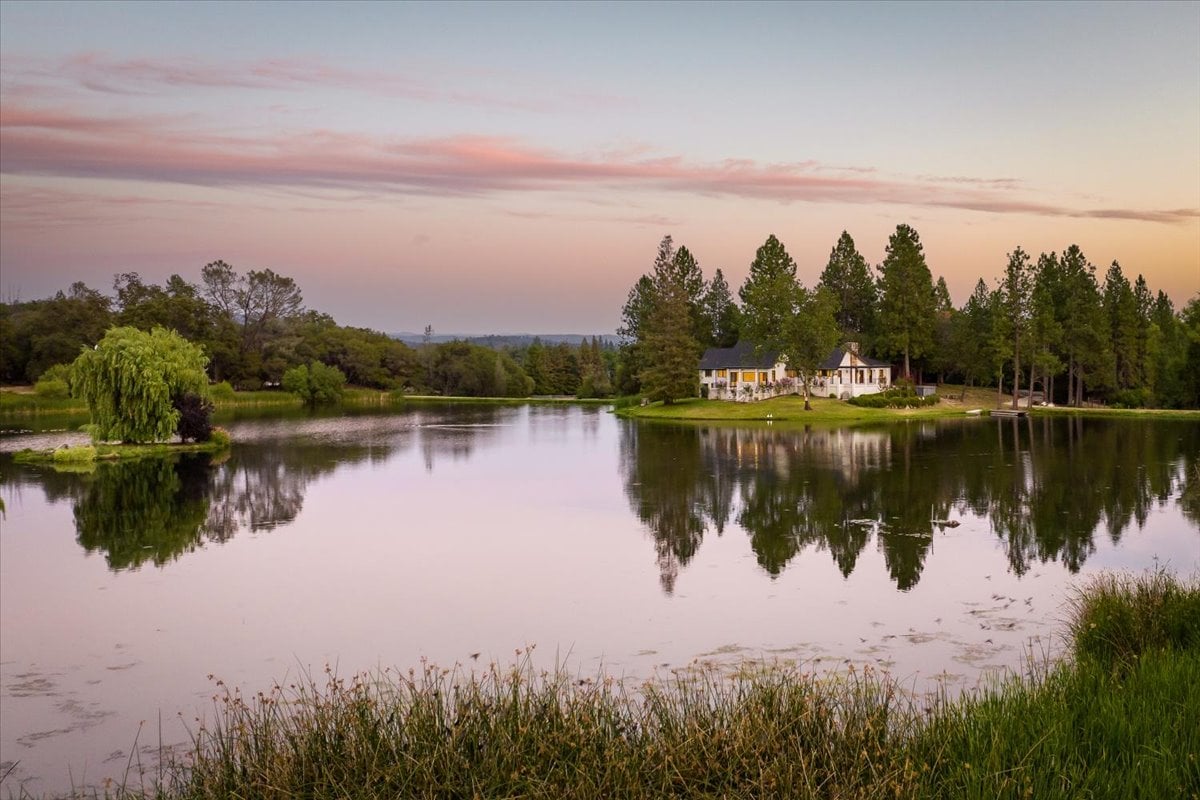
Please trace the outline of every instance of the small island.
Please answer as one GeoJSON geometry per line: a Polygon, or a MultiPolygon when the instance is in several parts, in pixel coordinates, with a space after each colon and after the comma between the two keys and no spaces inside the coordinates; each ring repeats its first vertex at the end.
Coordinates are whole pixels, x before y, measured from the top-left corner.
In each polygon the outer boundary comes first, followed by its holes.
{"type": "Polygon", "coordinates": [[[132,327],[112,327],[94,348],[84,350],[65,372],[73,395],[85,400],[92,420],[85,428],[90,434],[94,443],[43,450],[24,450],[13,454],[17,463],[42,463],[65,467],[85,466],[101,460],[120,460],[188,453],[216,453],[230,448],[231,438],[227,431],[213,426],[211,419],[213,409],[206,373],[207,359],[200,348],[173,331],[158,326],[147,332],[132,327]]]}

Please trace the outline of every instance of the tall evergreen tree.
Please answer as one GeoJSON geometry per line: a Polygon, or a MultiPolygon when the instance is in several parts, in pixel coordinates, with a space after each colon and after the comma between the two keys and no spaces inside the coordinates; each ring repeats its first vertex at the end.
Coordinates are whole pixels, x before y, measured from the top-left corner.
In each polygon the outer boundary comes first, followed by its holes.
{"type": "Polygon", "coordinates": [[[653,282],[649,275],[642,275],[630,290],[622,310],[622,321],[617,333],[620,340],[620,361],[617,377],[617,391],[623,395],[631,395],[639,393],[641,389],[638,377],[642,368],[642,356],[644,348],[645,325],[653,305],[654,295],[653,282]]]}
{"type": "Polygon", "coordinates": [[[772,233],[757,251],[745,282],[738,292],[743,304],[743,320],[742,331],[759,352],[783,350],[785,345],[785,331],[794,313],[796,264],[781,242],[772,233]]]}
{"type": "Polygon", "coordinates": [[[933,282],[917,232],[908,225],[900,224],[889,240],[884,261],[880,267],[880,343],[884,351],[893,355],[903,355],[905,377],[911,377],[911,360],[925,355],[932,345],[935,312],[933,282]]]}
{"type": "Polygon", "coordinates": [[[1061,344],[1062,329],[1056,315],[1055,304],[1061,279],[1057,255],[1052,252],[1040,254],[1035,271],[1030,300],[1030,368],[1029,389],[1033,391],[1037,375],[1041,376],[1043,391],[1047,402],[1053,402],[1053,378],[1063,371],[1063,363],[1055,353],[1061,344]]]}
{"type": "Polygon", "coordinates": [[[818,286],[828,289],[837,301],[836,321],[844,338],[860,341],[870,338],[874,328],[877,295],[875,282],[866,259],[858,252],[851,236],[844,230],[832,249],[827,264],[820,277],[818,286]]]}
{"type": "Polygon", "coordinates": [[[733,299],[728,285],[722,271],[718,268],[715,272],[712,279],[707,285],[704,296],[703,304],[710,331],[710,339],[713,345],[719,347],[731,347],[737,343],[740,334],[741,322],[740,310],[733,299]]]}
{"type": "Polygon", "coordinates": [[[940,276],[934,286],[934,306],[936,311],[941,312],[946,312],[950,311],[954,308],[950,294],[944,276],[940,276]]]}
{"type": "Polygon", "coordinates": [[[657,262],[652,280],[652,301],[649,314],[644,322],[644,335],[642,341],[642,366],[639,377],[643,393],[651,399],[670,404],[681,398],[694,396],[697,388],[697,371],[699,344],[693,336],[687,289],[679,273],[671,268],[670,262],[657,262]]]}
{"type": "Polygon", "coordinates": [[[1138,316],[1137,302],[1133,291],[1118,262],[1113,261],[1105,276],[1103,299],[1104,312],[1107,319],[1109,345],[1113,357],[1111,362],[1112,372],[1108,377],[1110,384],[1117,389],[1128,389],[1138,386],[1137,372],[1139,360],[1137,350],[1138,316]]]}
{"type": "Polygon", "coordinates": [[[992,374],[993,355],[992,330],[993,326],[991,293],[982,277],[977,283],[973,292],[964,305],[955,328],[954,344],[956,369],[962,373],[965,385],[972,385],[992,374]]]}
{"type": "Polygon", "coordinates": [[[1018,246],[1010,255],[999,292],[1001,314],[998,322],[1004,338],[1003,353],[1006,358],[1011,358],[1013,366],[1012,409],[1018,408],[1021,379],[1021,346],[1027,336],[1029,325],[1030,299],[1032,288],[1030,256],[1018,246]]]}
{"type": "Polygon", "coordinates": [[[1094,268],[1077,245],[1071,245],[1062,255],[1059,262],[1062,274],[1062,297],[1059,306],[1068,382],[1068,404],[1078,405],[1083,402],[1086,385],[1102,381],[1111,356],[1104,328],[1104,314],[1094,268]]]}
{"type": "Polygon", "coordinates": [[[1154,300],[1143,275],[1139,274],[1135,282],[1133,291],[1136,311],[1135,353],[1136,361],[1135,376],[1139,385],[1145,387],[1149,395],[1153,395],[1155,389],[1156,377],[1153,367],[1158,344],[1151,317],[1154,306],[1154,300]]]}

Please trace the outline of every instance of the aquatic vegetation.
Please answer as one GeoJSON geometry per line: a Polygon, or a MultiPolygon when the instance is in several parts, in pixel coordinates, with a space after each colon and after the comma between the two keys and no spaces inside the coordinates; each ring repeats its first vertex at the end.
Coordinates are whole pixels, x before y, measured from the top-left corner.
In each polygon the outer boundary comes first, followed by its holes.
{"type": "Polygon", "coordinates": [[[1075,656],[1069,663],[1033,663],[1030,674],[966,696],[920,704],[886,676],[869,670],[822,675],[785,663],[748,664],[733,674],[703,663],[635,686],[603,675],[592,677],[535,669],[530,651],[519,651],[516,666],[438,668],[428,664],[401,674],[390,670],[343,679],[328,667],[322,684],[311,678],[248,696],[219,682],[214,719],[194,732],[192,753],[170,766],[154,789],[123,794],[167,798],[263,797],[525,797],[529,798],[776,797],[923,798],[927,797],[1194,796],[1200,789],[1200,728],[1187,718],[1200,706],[1200,648],[1189,625],[1200,588],[1157,572],[1145,577],[1107,577],[1080,590],[1068,628],[1077,637],[1075,656]],[[1128,644],[1125,612],[1142,614],[1167,608],[1165,623],[1140,642],[1128,644]],[[1095,647],[1087,637],[1126,642],[1117,648],[1095,647]],[[1119,671],[1113,665],[1136,652],[1138,656],[1119,671]]]}

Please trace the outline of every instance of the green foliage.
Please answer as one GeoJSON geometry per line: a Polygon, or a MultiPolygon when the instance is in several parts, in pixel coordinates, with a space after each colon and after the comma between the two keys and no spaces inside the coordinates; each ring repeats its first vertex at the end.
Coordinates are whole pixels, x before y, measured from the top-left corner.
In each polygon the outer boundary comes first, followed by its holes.
{"type": "Polygon", "coordinates": [[[831,251],[827,264],[820,277],[818,286],[828,289],[837,301],[836,321],[844,338],[861,342],[874,332],[876,321],[877,292],[871,269],[866,260],[857,250],[853,238],[844,230],[831,251]]]}
{"type": "Polygon", "coordinates": [[[219,427],[214,427],[211,432],[209,442],[218,449],[225,449],[231,446],[232,441],[231,436],[226,429],[219,427]]]}
{"type": "Polygon", "coordinates": [[[67,382],[63,380],[41,378],[37,382],[34,387],[35,392],[39,398],[50,400],[62,400],[67,399],[70,395],[69,387],[67,382]]]}
{"type": "Polygon", "coordinates": [[[173,406],[174,399],[188,393],[207,396],[208,384],[205,369],[207,360],[200,348],[188,342],[174,332],[159,327],[147,332],[128,327],[111,328],[95,348],[84,350],[73,364],[73,391],[87,402],[98,441],[145,442],[165,441],[175,434],[179,413],[173,406]]]}
{"type": "Polygon", "coordinates": [[[346,383],[346,377],[338,368],[325,365],[320,362],[314,361],[306,365],[297,366],[284,373],[282,383],[283,389],[296,395],[307,405],[311,407],[322,405],[335,404],[341,401],[346,383]]]}
{"type": "MultiPolygon", "coordinates": [[[[436,393],[448,396],[491,397],[527,397],[534,389],[534,382],[508,354],[466,342],[455,341],[430,346],[430,388],[436,393]]],[[[564,393],[569,394],[576,388],[568,376],[564,393]]],[[[570,356],[569,346],[563,355],[570,356]]]]}
{"type": "Polygon", "coordinates": [[[223,381],[213,384],[210,388],[210,396],[217,401],[231,401],[235,399],[236,395],[235,391],[232,386],[228,381],[223,381]]]}
{"type": "Polygon", "coordinates": [[[913,389],[911,383],[903,385],[898,381],[896,385],[882,392],[878,393],[858,396],[850,398],[847,402],[858,407],[869,408],[916,408],[932,406],[939,403],[940,399],[936,394],[924,397],[918,396],[913,389]]]}
{"type": "Polygon", "coordinates": [[[66,400],[70,395],[71,368],[69,364],[55,364],[45,370],[34,385],[35,392],[40,399],[51,400],[66,400]]]}
{"type": "Polygon", "coordinates": [[[936,307],[933,282],[917,232],[908,225],[900,224],[889,239],[884,260],[880,267],[880,289],[881,297],[879,313],[880,343],[886,353],[904,356],[903,376],[911,375],[911,359],[920,358],[932,347],[936,307]]]}
{"type": "Polygon", "coordinates": [[[714,273],[712,280],[707,284],[702,302],[709,327],[707,340],[713,346],[725,348],[734,346],[739,341],[742,323],[741,311],[733,299],[727,282],[722,271],[718,268],[714,273]]]}
{"type": "Polygon", "coordinates": [[[97,448],[91,445],[81,445],[77,446],[61,447],[54,450],[51,459],[53,463],[58,464],[87,463],[94,462],[97,456],[97,448]]]}
{"type": "Polygon", "coordinates": [[[693,334],[694,326],[690,310],[688,290],[683,275],[675,269],[674,259],[664,256],[664,248],[669,256],[670,237],[665,237],[661,246],[653,277],[652,303],[649,314],[643,322],[642,339],[642,366],[638,377],[643,394],[653,400],[660,400],[669,404],[679,399],[696,396],[698,390],[697,367],[699,360],[699,344],[693,334]]]}
{"type": "Polygon", "coordinates": [[[754,344],[760,352],[785,350],[787,332],[793,320],[796,282],[796,264],[781,242],[772,234],[757,251],[746,280],[738,292],[743,304],[742,335],[754,344]]]}
{"type": "Polygon", "coordinates": [[[1075,656],[1080,661],[1093,660],[1108,668],[1127,666],[1154,651],[1173,650],[1200,650],[1200,586],[1185,586],[1169,573],[1160,570],[1148,575],[1106,573],[1094,579],[1073,597],[1070,624],[1075,656]]]}

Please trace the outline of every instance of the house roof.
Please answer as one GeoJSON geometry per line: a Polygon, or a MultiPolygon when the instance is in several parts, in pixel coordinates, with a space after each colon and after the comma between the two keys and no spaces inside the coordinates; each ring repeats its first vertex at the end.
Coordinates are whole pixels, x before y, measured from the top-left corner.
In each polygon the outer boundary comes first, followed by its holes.
{"type": "Polygon", "coordinates": [[[710,348],[705,351],[700,362],[699,369],[719,369],[735,367],[756,368],[768,369],[774,367],[778,360],[778,353],[774,351],[765,351],[760,355],[756,355],[754,345],[746,341],[739,341],[735,346],[728,348],[710,348]]]}
{"type": "MultiPolygon", "coordinates": [[[[830,354],[818,367],[818,369],[829,370],[841,367],[847,351],[842,347],[836,347],[830,354]]],[[[855,357],[862,362],[862,366],[872,368],[891,368],[891,363],[867,357],[860,354],[855,354],[855,357]]]]}

